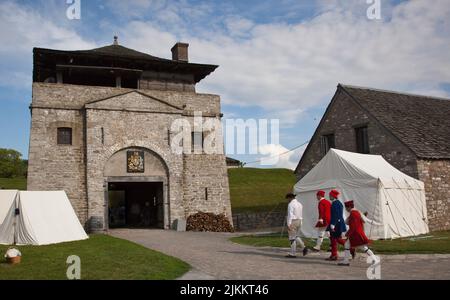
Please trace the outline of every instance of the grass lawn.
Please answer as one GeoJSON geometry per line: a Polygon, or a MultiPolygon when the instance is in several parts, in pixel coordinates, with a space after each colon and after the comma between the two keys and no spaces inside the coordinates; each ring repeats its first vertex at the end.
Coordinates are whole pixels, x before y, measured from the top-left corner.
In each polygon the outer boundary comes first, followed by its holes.
{"type": "MultiPolygon", "coordinates": [[[[371,247],[375,253],[384,254],[428,254],[433,253],[450,254],[450,231],[439,231],[416,237],[410,238],[404,238],[392,240],[380,240],[374,241],[371,247]]],[[[253,235],[230,238],[232,242],[242,244],[263,247],[263,246],[278,247],[289,247],[289,243],[287,239],[287,235],[278,233],[279,234],[274,234],[259,236],[253,235]]],[[[306,245],[311,247],[315,245],[315,239],[304,239],[306,245]]],[[[323,244],[322,249],[326,249],[330,246],[327,238],[323,244]]]]}
{"type": "Polygon", "coordinates": [[[5,189],[11,189],[26,190],[27,186],[27,179],[25,178],[0,178],[0,188],[5,189]]]}
{"type": "Polygon", "coordinates": [[[78,255],[81,260],[81,279],[157,279],[161,280],[174,279],[182,275],[191,268],[188,264],[180,260],[146,248],[128,241],[105,235],[90,235],[88,240],[44,246],[17,246],[22,253],[22,262],[18,265],[10,265],[5,262],[3,256],[9,246],[0,245],[0,279],[67,279],[66,275],[67,267],[66,260],[69,255],[78,255]]]}
{"type": "Polygon", "coordinates": [[[246,168],[228,169],[230,192],[232,209],[234,213],[244,212],[270,211],[276,207],[276,210],[285,210],[287,205],[286,201],[284,198],[286,193],[291,192],[296,180],[292,170],[284,169],[268,169],[246,168]]]}

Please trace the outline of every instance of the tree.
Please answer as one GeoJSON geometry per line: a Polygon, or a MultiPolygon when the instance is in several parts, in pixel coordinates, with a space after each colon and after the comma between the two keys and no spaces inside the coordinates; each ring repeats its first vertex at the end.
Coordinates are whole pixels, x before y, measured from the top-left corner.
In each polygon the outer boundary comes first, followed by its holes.
{"type": "Polygon", "coordinates": [[[26,175],[27,161],[22,160],[22,154],[16,150],[10,149],[6,149],[0,148],[0,177],[3,178],[21,177],[26,175]]]}

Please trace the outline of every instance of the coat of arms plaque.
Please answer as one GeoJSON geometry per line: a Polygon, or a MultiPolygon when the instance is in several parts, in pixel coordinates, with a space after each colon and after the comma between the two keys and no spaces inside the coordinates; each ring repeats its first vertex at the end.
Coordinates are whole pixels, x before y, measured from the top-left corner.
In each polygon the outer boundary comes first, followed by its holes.
{"type": "Polygon", "coordinates": [[[127,151],[127,172],[130,173],[143,173],[145,172],[144,159],[144,151],[139,151],[133,150],[131,151],[127,151]]]}

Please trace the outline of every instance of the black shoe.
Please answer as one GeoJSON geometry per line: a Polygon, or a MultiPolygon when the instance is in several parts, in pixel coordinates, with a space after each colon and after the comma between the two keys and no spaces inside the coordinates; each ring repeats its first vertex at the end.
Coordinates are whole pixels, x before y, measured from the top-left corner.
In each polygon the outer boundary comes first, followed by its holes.
{"type": "Polygon", "coordinates": [[[303,250],[303,256],[306,256],[308,253],[308,249],[306,246],[303,250]]]}
{"type": "Polygon", "coordinates": [[[288,258],[296,258],[296,256],[291,254],[289,254],[284,257],[288,258]]]}
{"type": "Polygon", "coordinates": [[[320,250],[314,247],[313,246],[310,250],[317,253],[318,252],[320,252],[320,250]]]}
{"type": "Polygon", "coordinates": [[[350,266],[350,263],[345,263],[342,262],[338,263],[338,266],[350,266]]]}

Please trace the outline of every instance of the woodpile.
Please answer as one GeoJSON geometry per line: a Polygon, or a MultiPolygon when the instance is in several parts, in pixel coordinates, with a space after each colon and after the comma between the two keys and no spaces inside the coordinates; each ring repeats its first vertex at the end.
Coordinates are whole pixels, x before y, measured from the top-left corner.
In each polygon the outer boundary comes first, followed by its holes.
{"type": "Polygon", "coordinates": [[[230,223],[227,217],[223,214],[218,215],[211,213],[198,212],[198,213],[192,215],[188,217],[187,221],[186,230],[190,231],[215,232],[234,232],[234,228],[230,223]]]}

